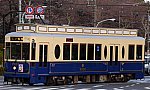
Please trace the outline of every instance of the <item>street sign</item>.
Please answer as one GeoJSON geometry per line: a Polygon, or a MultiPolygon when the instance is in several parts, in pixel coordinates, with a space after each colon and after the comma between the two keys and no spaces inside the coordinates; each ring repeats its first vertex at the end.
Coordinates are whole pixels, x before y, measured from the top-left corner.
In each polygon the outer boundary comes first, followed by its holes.
{"type": "Polygon", "coordinates": [[[25,15],[25,19],[34,19],[34,15],[25,15]]]}
{"type": "Polygon", "coordinates": [[[36,19],[40,19],[41,16],[41,19],[44,19],[46,17],[44,15],[40,15],[40,18],[38,15],[25,15],[25,19],[36,19]],[[35,17],[36,18],[34,18],[34,17],[35,17]]]}
{"type": "Polygon", "coordinates": [[[35,15],[35,19],[40,19],[41,16],[41,19],[45,19],[45,15],[40,15],[40,17],[37,15],[35,15]]]}
{"type": "Polygon", "coordinates": [[[34,8],[31,6],[26,6],[25,10],[26,14],[33,14],[34,12],[34,8]]]}
{"type": "Polygon", "coordinates": [[[37,6],[36,9],[36,14],[44,14],[44,8],[41,6],[37,6]]]}

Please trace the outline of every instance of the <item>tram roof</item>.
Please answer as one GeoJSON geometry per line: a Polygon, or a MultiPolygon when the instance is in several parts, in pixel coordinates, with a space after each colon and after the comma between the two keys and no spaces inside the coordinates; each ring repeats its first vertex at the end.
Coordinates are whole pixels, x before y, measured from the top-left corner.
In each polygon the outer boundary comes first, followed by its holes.
{"type": "Polygon", "coordinates": [[[55,25],[49,25],[33,24],[16,24],[16,32],[29,32],[44,33],[52,33],[61,34],[59,33],[64,34],[74,34],[89,35],[89,34],[92,35],[99,35],[114,36],[137,36],[137,29],[132,29],[116,28],[107,28],[91,27],[75,26],[71,26],[65,25],[61,26],[55,25]]]}
{"type": "Polygon", "coordinates": [[[57,34],[53,33],[49,34],[45,33],[47,34],[43,33],[45,34],[41,33],[37,33],[25,32],[13,32],[6,34],[6,37],[22,37],[26,36],[31,37],[58,37],[73,38],[94,38],[109,39],[121,39],[136,40],[143,40],[145,39],[141,37],[131,36],[104,36],[90,35],[82,35],[80,34],[76,35],[78,34],[73,35],[72,33],[72,35],[68,34],[57,34]]]}

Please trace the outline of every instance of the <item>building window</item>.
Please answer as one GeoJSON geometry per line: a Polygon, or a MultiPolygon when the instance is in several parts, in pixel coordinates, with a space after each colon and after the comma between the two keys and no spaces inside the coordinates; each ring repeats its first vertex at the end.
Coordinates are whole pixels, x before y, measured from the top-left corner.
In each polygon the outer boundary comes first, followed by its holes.
{"type": "Polygon", "coordinates": [[[104,56],[106,60],[107,57],[107,46],[105,46],[104,51],[104,56]]]}
{"type": "Polygon", "coordinates": [[[78,44],[74,43],[73,45],[72,43],[72,55],[71,60],[78,60],[78,44]]]}
{"type": "Polygon", "coordinates": [[[57,45],[55,47],[55,57],[57,60],[60,56],[60,47],[61,46],[57,45]]]}
{"type": "Polygon", "coordinates": [[[142,59],[142,45],[137,45],[136,58],[137,59],[142,59]]]}
{"type": "Polygon", "coordinates": [[[96,44],[95,47],[95,60],[101,60],[101,44],[96,44]]]}
{"type": "Polygon", "coordinates": [[[63,60],[70,60],[70,44],[69,43],[65,43],[63,46],[63,60]]]}
{"type": "Polygon", "coordinates": [[[94,60],[94,44],[88,44],[88,54],[87,59],[90,60],[94,60]]]}
{"type": "Polygon", "coordinates": [[[80,60],[86,60],[86,44],[80,44],[80,60]]]}
{"type": "Polygon", "coordinates": [[[134,45],[129,45],[128,56],[129,61],[130,60],[134,60],[134,49],[135,51],[134,45]]]}
{"type": "Polygon", "coordinates": [[[122,58],[124,58],[125,54],[125,49],[123,45],[122,50],[122,58]]]}

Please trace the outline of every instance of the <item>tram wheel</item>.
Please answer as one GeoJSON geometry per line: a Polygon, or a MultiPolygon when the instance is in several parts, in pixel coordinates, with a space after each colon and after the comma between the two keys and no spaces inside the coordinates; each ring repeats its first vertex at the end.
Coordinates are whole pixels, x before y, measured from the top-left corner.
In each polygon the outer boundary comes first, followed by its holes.
{"type": "Polygon", "coordinates": [[[47,77],[46,83],[43,84],[47,86],[51,85],[55,85],[54,81],[52,77],[47,77]]]}

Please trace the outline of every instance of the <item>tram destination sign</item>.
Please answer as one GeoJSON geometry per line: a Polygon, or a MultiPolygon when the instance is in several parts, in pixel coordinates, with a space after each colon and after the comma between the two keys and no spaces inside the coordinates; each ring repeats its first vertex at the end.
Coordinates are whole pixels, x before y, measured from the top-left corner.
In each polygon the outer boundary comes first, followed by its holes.
{"type": "Polygon", "coordinates": [[[23,41],[23,37],[10,37],[10,41],[23,41]]]}

